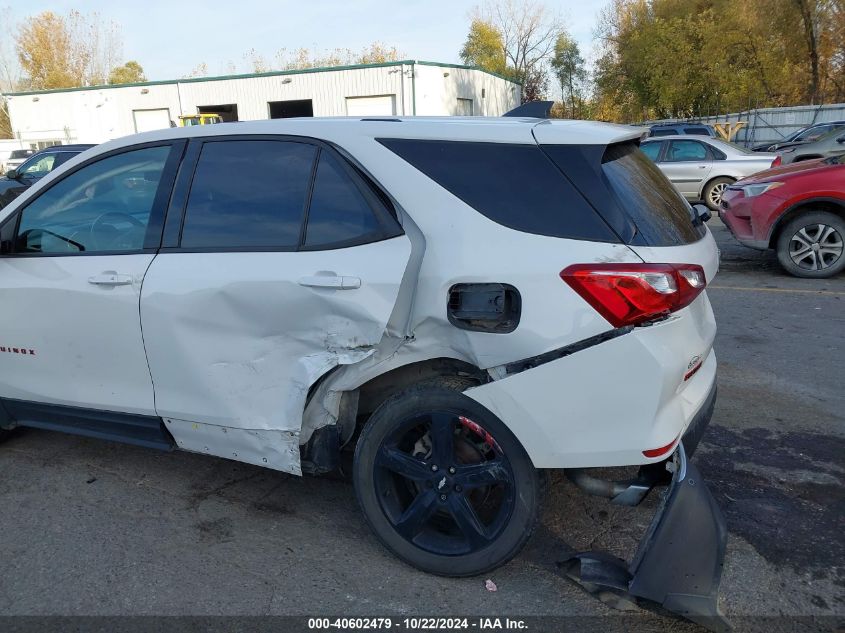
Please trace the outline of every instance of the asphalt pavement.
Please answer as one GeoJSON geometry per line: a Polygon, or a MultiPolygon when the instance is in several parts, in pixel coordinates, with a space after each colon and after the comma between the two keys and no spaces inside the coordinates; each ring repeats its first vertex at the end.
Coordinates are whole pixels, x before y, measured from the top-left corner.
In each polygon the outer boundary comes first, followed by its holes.
{"type": "MultiPolygon", "coordinates": [[[[589,616],[605,630],[698,631],[698,626],[646,609],[621,616],[558,574],[555,562],[574,550],[601,548],[629,558],[655,510],[654,498],[637,508],[618,508],[582,494],[555,473],[539,531],[516,560],[489,575],[499,590],[487,591],[484,578],[445,579],[416,572],[385,551],[371,535],[356,505],[351,484],[340,476],[299,478],[230,461],[177,452],[167,453],[26,429],[0,447],[0,615],[410,615],[589,616]]],[[[716,218],[710,224],[722,250],[722,268],[708,290],[718,322],[719,395],[713,422],[694,458],[726,514],[730,536],[721,592],[722,609],[740,630],[831,631],[845,614],[845,419],[845,275],[826,281],[794,279],[781,272],[773,255],[739,247],[716,218]]]]}

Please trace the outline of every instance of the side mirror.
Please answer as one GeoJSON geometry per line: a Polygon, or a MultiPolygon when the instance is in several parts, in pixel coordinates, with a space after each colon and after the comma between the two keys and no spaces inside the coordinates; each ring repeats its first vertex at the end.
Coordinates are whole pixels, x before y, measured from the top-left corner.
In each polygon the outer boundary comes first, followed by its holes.
{"type": "Polygon", "coordinates": [[[5,175],[8,179],[13,180],[17,180],[19,176],[19,175],[16,169],[13,168],[6,171],[5,175]]]}
{"type": "Polygon", "coordinates": [[[705,205],[700,203],[693,205],[693,210],[696,216],[697,220],[701,223],[705,223],[710,220],[712,216],[709,208],[705,205]]]}

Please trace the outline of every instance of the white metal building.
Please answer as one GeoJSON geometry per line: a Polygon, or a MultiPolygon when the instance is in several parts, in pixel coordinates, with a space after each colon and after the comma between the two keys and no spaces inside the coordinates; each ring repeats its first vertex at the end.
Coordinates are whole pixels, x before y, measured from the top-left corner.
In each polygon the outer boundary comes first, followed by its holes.
{"type": "Polygon", "coordinates": [[[168,127],[181,116],[202,113],[219,113],[225,121],[252,120],[301,116],[481,115],[498,116],[519,105],[521,96],[520,85],[488,72],[466,66],[418,61],[399,61],[387,63],[178,80],[6,94],[14,135],[26,146],[38,148],[59,143],[97,143],[133,133],[168,127]]]}

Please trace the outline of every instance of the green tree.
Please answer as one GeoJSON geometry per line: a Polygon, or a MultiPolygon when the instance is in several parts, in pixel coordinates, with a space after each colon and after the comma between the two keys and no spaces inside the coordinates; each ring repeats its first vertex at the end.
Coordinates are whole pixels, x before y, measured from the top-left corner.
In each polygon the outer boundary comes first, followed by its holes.
{"type": "Polygon", "coordinates": [[[508,71],[506,61],[503,37],[500,31],[492,24],[476,17],[472,22],[465,42],[460,52],[460,56],[464,64],[481,68],[485,70],[503,75],[508,71]]]}
{"type": "Polygon", "coordinates": [[[543,99],[548,89],[548,68],[557,36],[562,30],[560,21],[547,6],[536,0],[488,0],[483,6],[476,7],[468,36],[460,53],[464,62],[505,76],[523,85],[522,101],[543,99]]]}
{"type": "Polygon", "coordinates": [[[658,117],[700,116],[755,107],[776,106],[833,101],[845,97],[842,56],[845,51],[841,29],[842,0],[705,0],[613,0],[603,13],[596,33],[603,45],[593,71],[597,110],[617,119],[634,120],[658,117]]]}
{"type": "Polygon", "coordinates": [[[577,43],[567,33],[560,33],[555,44],[554,55],[550,64],[559,83],[570,118],[583,118],[584,87],[587,80],[587,73],[584,59],[581,54],[577,43]]]}
{"type": "Polygon", "coordinates": [[[113,68],[109,75],[108,84],[124,84],[145,82],[147,80],[142,67],[137,61],[129,60],[124,65],[113,68]]]}

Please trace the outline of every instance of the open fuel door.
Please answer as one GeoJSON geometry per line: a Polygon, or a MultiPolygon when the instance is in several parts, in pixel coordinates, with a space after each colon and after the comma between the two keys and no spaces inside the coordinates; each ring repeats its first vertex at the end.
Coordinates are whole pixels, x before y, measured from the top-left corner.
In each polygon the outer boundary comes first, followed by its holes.
{"type": "Polygon", "coordinates": [[[209,140],[190,150],[197,161],[185,200],[179,247],[163,249],[150,267],[142,290],[141,313],[144,336],[155,392],[157,411],[181,448],[235,459],[293,473],[300,473],[299,435],[305,402],[311,386],[334,366],[359,362],[372,354],[382,337],[396,305],[412,245],[392,216],[336,154],[318,145],[282,140],[246,140],[209,140]]]}

